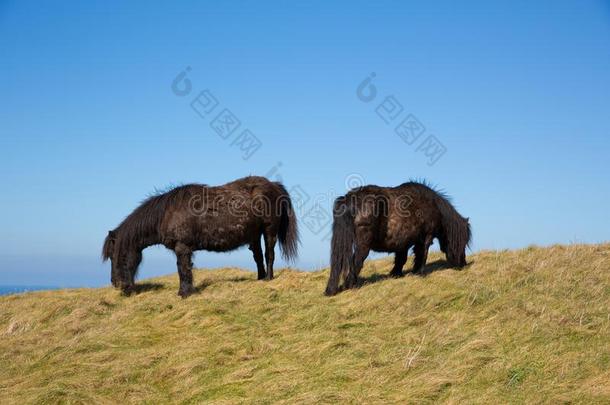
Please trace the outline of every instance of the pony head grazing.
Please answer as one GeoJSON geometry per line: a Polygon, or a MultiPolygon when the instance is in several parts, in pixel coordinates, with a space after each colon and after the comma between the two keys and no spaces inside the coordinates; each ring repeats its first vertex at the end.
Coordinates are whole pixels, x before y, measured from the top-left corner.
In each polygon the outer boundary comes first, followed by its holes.
{"type": "Polygon", "coordinates": [[[465,218],[461,216],[450,202],[450,197],[442,191],[436,190],[431,186],[426,183],[422,185],[432,192],[435,203],[441,215],[441,228],[438,232],[437,236],[441,250],[446,256],[448,262],[451,266],[459,268],[466,266],[466,249],[469,245],[471,240],[471,230],[469,222],[469,218],[465,218]]]}
{"type": "Polygon", "coordinates": [[[135,277],[142,258],[142,250],[148,246],[159,243],[158,232],[159,226],[168,205],[174,201],[177,195],[180,196],[184,187],[177,187],[169,192],[153,194],[142,202],[131,214],[126,217],[116,229],[109,231],[104,243],[101,256],[104,261],[110,259],[112,264],[111,277],[112,285],[123,290],[127,294],[135,284],[135,277]]]}
{"type": "Polygon", "coordinates": [[[444,228],[442,233],[439,237],[441,251],[445,253],[448,261],[451,266],[459,268],[463,267],[467,265],[466,258],[466,249],[469,245],[471,238],[471,230],[469,222],[469,218],[464,218],[459,215],[451,215],[451,218],[444,218],[443,224],[444,228]]]}
{"type": "Polygon", "coordinates": [[[122,289],[127,292],[135,283],[135,275],[142,258],[141,251],[133,249],[127,249],[124,242],[121,239],[119,231],[109,231],[103,245],[102,256],[103,261],[111,260],[111,282],[114,287],[122,289]]]}
{"type": "Polygon", "coordinates": [[[114,287],[119,287],[119,282],[120,276],[117,264],[118,260],[114,260],[116,259],[114,255],[117,246],[117,234],[115,230],[110,230],[104,242],[102,253],[102,260],[105,262],[110,259],[111,263],[111,282],[114,287]]]}

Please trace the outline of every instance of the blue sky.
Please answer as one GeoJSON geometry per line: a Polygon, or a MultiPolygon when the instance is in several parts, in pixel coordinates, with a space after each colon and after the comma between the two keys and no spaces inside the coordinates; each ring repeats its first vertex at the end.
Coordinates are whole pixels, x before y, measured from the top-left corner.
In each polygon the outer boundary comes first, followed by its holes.
{"type": "MultiPolygon", "coordinates": [[[[345,180],[394,186],[412,178],[425,178],[449,192],[461,213],[471,218],[474,234],[473,250],[513,248],[536,244],[608,241],[610,218],[608,213],[610,124],[610,3],[602,1],[400,2],[309,2],[297,6],[282,2],[130,2],[0,2],[0,179],[4,188],[0,198],[0,283],[72,286],[108,284],[110,266],[98,260],[104,236],[150,192],[169,185],[190,182],[220,184],[248,174],[279,176],[289,188],[299,187],[311,197],[300,214],[302,220],[309,207],[330,211],[332,197],[345,192],[345,180]],[[242,123],[228,141],[219,137],[209,125],[217,112],[227,107],[242,123]],[[426,129],[411,146],[394,132],[396,125],[411,113],[426,129]],[[203,119],[194,112],[189,103],[206,88],[217,99],[219,108],[203,119]],[[242,129],[249,129],[263,145],[246,161],[233,140],[242,129]],[[432,134],[446,152],[432,166],[419,145],[432,134]],[[357,97],[357,86],[373,72],[377,97],[367,104],[357,97]],[[178,97],[172,90],[172,82],[188,66],[192,93],[178,97]],[[388,124],[379,116],[391,95],[403,108],[388,124]]],[[[311,230],[301,222],[302,246],[298,267],[309,269],[327,265],[329,248],[324,231],[311,230]]],[[[141,277],[175,272],[173,254],[160,247],[146,250],[141,277]]],[[[198,253],[195,262],[200,267],[237,266],[253,268],[249,250],[228,254],[198,253]]]]}

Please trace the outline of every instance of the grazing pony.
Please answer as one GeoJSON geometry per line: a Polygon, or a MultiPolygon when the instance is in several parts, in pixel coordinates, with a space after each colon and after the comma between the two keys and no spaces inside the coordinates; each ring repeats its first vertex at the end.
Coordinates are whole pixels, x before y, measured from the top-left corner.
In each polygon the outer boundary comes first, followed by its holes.
{"type": "Polygon", "coordinates": [[[220,252],[230,251],[245,245],[249,246],[257,266],[259,280],[265,278],[270,281],[273,277],[274,247],[278,239],[282,254],[288,260],[296,259],[298,247],[298,233],[295,213],[288,193],[282,184],[259,177],[250,176],[216,187],[197,184],[187,184],[150,197],[143,202],[115,229],[109,232],[103,246],[102,257],[104,261],[110,259],[112,264],[111,277],[112,285],[128,293],[134,289],[135,276],[142,257],[142,250],[151,245],[161,244],[175,252],[180,282],[179,296],[186,297],[194,292],[192,273],[192,255],[195,250],[206,250],[220,252]],[[264,239],[266,270],[261,245],[261,235],[264,239]]]}
{"type": "Polygon", "coordinates": [[[460,268],[466,265],[466,250],[471,238],[469,220],[461,216],[450,203],[447,196],[433,189],[425,183],[409,182],[396,187],[382,187],[371,185],[357,188],[336,199],[334,206],[334,217],[331,247],[331,270],[325,294],[334,295],[338,292],[340,277],[344,277],[344,288],[352,288],[357,285],[359,273],[370,250],[395,253],[394,267],[389,275],[396,277],[403,276],[402,269],[407,260],[408,250],[414,246],[415,261],[413,271],[420,274],[423,270],[427,259],[428,250],[435,237],[439,240],[440,247],[450,265],[460,268]]]}

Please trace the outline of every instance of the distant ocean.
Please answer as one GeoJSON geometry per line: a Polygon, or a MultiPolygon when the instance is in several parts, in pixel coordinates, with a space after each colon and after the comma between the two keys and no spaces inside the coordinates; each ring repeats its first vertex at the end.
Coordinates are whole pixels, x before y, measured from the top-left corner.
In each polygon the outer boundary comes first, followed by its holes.
{"type": "Polygon", "coordinates": [[[31,291],[50,290],[56,289],[59,287],[43,286],[4,286],[0,285],[0,295],[6,295],[27,292],[31,291]]]}

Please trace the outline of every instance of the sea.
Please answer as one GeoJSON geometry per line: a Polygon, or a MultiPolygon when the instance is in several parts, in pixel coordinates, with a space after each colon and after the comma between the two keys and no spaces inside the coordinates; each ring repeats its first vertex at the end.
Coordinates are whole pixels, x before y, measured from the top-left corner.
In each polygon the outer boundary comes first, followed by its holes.
{"type": "Polygon", "coordinates": [[[45,286],[27,286],[20,285],[22,286],[6,285],[0,285],[0,295],[5,295],[21,293],[33,291],[50,290],[56,289],[59,287],[45,286]]]}

